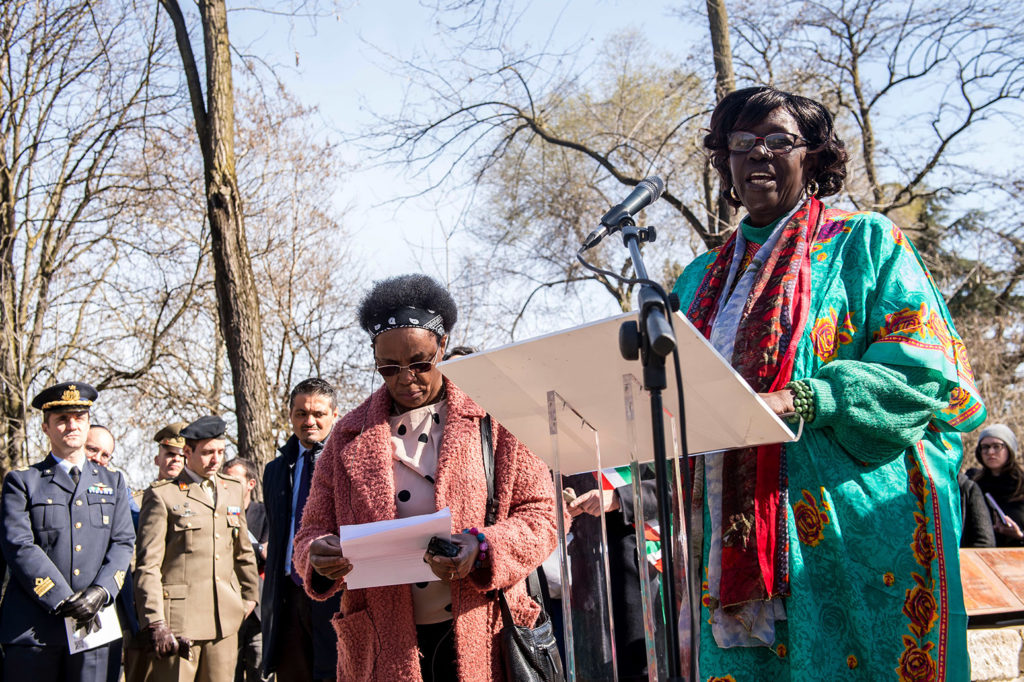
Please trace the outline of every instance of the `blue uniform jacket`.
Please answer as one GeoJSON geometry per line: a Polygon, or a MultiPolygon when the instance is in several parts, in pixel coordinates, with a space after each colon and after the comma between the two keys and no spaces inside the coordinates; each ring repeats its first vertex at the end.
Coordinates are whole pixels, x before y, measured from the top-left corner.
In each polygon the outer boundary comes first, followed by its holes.
{"type": "Polygon", "coordinates": [[[121,474],[87,461],[83,465],[77,489],[68,473],[58,466],[56,458],[51,454],[42,461],[22,470],[9,472],[4,480],[0,505],[3,521],[0,545],[10,573],[10,581],[0,607],[0,644],[66,646],[67,639],[63,619],[52,613],[58,604],[78,591],[94,584],[104,588],[114,599],[127,577],[133,551],[135,535],[129,510],[129,497],[121,474]]]}

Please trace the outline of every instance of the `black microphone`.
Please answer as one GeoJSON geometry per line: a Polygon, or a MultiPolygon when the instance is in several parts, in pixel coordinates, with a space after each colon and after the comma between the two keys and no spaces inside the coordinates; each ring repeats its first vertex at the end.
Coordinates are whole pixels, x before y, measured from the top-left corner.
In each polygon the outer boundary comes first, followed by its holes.
{"type": "Polygon", "coordinates": [[[660,198],[665,188],[664,183],[658,176],[650,176],[639,182],[624,201],[610,209],[601,219],[601,227],[590,233],[584,241],[581,250],[589,249],[598,243],[609,233],[620,228],[625,220],[631,219],[633,215],[660,198]]]}
{"type": "Polygon", "coordinates": [[[664,182],[658,176],[650,176],[639,182],[624,201],[611,209],[601,218],[601,225],[614,229],[620,227],[625,219],[629,218],[661,197],[665,188],[664,182]]]}

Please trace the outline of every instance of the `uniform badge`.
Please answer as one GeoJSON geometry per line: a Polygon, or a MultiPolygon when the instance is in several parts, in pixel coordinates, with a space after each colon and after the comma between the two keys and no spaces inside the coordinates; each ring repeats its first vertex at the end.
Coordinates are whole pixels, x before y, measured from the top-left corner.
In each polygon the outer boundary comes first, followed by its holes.
{"type": "Polygon", "coordinates": [[[110,495],[114,494],[113,488],[107,485],[102,483],[98,483],[90,486],[87,491],[89,493],[106,495],[110,495]]]}
{"type": "Polygon", "coordinates": [[[49,577],[44,578],[36,578],[35,581],[34,591],[38,597],[42,597],[47,592],[54,587],[54,581],[49,577]]]}
{"type": "Polygon", "coordinates": [[[189,487],[189,484],[185,482],[179,482],[179,489],[183,491],[187,491],[189,487]]]}
{"type": "Polygon", "coordinates": [[[104,525],[109,525],[110,521],[109,520],[109,516],[103,514],[102,521],[104,525]]]}
{"type": "Polygon", "coordinates": [[[119,571],[115,571],[113,578],[118,588],[121,589],[123,585],[126,574],[126,572],[122,570],[117,570],[119,571]]]}
{"type": "Polygon", "coordinates": [[[241,508],[238,506],[227,506],[227,513],[230,515],[239,515],[241,512],[241,508]]]}

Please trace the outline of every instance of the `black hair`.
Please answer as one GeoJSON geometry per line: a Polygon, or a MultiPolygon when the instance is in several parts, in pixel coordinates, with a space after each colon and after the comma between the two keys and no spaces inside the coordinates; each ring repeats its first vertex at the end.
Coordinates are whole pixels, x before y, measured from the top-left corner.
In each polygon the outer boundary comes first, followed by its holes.
{"type": "Polygon", "coordinates": [[[782,108],[794,117],[798,124],[801,136],[807,141],[810,148],[817,150],[813,176],[805,179],[808,183],[812,181],[818,185],[817,196],[824,197],[839,193],[847,173],[846,164],[848,157],[844,142],[837,135],[832,114],[818,101],[765,86],[736,90],[723,98],[712,113],[709,131],[703,141],[713,165],[722,178],[721,192],[731,206],[737,207],[741,204],[732,197],[733,182],[729,166],[728,134],[737,128],[755,125],[777,108],[782,108]]]}
{"type": "Polygon", "coordinates": [[[443,362],[454,357],[468,356],[477,352],[476,349],[470,346],[462,345],[453,347],[446,352],[443,357],[443,362]]]}
{"type": "Polygon", "coordinates": [[[245,469],[245,476],[247,480],[252,480],[256,482],[251,498],[254,502],[260,500],[261,485],[258,467],[255,462],[248,458],[236,457],[226,461],[222,466],[222,472],[232,467],[241,466],[245,469]]]}
{"type": "Polygon", "coordinates": [[[291,391],[289,397],[289,411],[294,407],[294,403],[298,395],[325,396],[329,398],[331,410],[335,410],[338,406],[336,391],[330,383],[323,379],[314,377],[315,378],[308,378],[298,383],[291,391]]]}
{"type": "Polygon", "coordinates": [[[409,307],[435,311],[441,315],[445,334],[449,333],[457,321],[457,307],[448,290],[431,277],[420,274],[408,274],[377,281],[361,301],[358,308],[359,325],[366,331],[370,332],[371,326],[391,315],[394,311],[409,307]]]}

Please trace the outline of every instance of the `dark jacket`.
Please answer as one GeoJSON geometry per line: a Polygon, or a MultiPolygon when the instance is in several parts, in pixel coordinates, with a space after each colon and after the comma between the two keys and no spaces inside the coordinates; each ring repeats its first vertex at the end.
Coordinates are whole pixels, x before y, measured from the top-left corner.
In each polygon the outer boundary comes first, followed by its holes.
{"type": "MultiPolygon", "coordinates": [[[[263,482],[264,503],[269,534],[261,607],[264,675],[274,672],[282,655],[279,644],[283,638],[279,618],[283,598],[282,581],[291,580],[285,573],[286,548],[291,528],[291,505],[295,465],[299,450],[299,441],[293,434],[280,450],[278,457],[265,466],[263,482]]],[[[336,635],[330,619],[339,610],[340,597],[336,596],[324,602],[310,600],[314,653],[313,669],[316,676],[334,677],[337,666],[336,635]]]]}
{"type": "Polygon", "coordinates": [[[962,522],[962,531],[960,547],[994,547],[996,542],[989,508],[978,485],[964,473],[960,473],[957,478],[961,496],[962,522]]]}
{"type": "Polygon", "coordinates": [[[34,646],[46,645],[67,646],[64,619],[52,613],[60,602],[90,585],[102,586],[112,597],[117,595],[127,575],[135,539],[129,509],[128,494],[121,475],[89,462],[82,464],[80,481],[77,487],[51,454],[43,460],[21,471],[11,471],[4,480],[2,498],[3,533],[0,540],[11,578],[0,608],[0,643],[34,646]]]}

